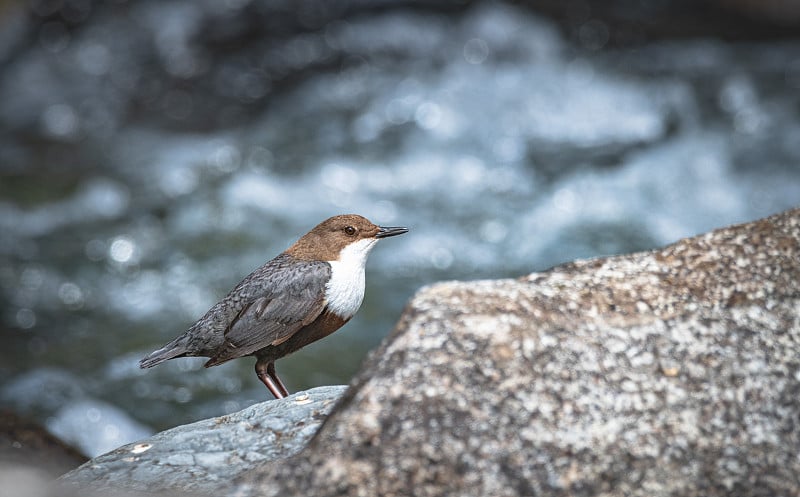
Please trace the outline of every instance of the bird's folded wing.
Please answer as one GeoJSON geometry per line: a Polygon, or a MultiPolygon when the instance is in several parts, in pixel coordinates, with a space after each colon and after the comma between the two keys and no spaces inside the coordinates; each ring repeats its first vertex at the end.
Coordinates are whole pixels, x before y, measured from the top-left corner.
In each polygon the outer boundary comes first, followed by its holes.
{"type": "Polygon", "coordinates": [[[289,338],[298,330],[314,321],[321,313],[325,306],[324,293],[320,293],[316,298],[312,297],[308,299],[280,298],[270,300],[266,298],[257,299],[244,309],[231,324],[225,334],[225,342],[228,347],[236,348],[241,355],[245,355],[269,345],[275,345],[284,341],[289,338]]]}
{"type": "Polygon", "coordinates": [[[264,290],[254,292],[225,331],[225,338],[223,346],[211,360],[210,364],[217,364],[233,358],[245,356],[270,345],[277,345],[287,340],[300,329],[314,321],[323,312],[325,305],[325,286],[330,276],[330,266],[324,263],[317,265],[305,265],[302,271],[285,270],[280,272],[280,277],[264,285],[264,274],[258,281],[264,290]]]}

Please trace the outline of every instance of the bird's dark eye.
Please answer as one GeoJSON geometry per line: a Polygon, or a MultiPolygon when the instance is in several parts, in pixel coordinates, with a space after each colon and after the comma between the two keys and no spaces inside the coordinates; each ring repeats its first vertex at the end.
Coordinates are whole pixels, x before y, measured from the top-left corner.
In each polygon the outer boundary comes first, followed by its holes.
{"type": "Polygon", "coordinates": [[[349,236],[351,236],[355,235],[356,231],[356,229],[352,226],[347,226],[344,228],[344,232],[349,236]]]}

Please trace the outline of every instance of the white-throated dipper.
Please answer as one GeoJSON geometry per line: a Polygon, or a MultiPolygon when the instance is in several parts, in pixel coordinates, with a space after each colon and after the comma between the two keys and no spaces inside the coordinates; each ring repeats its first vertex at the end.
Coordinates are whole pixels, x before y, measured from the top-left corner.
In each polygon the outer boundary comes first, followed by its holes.
{"type": "Polygon", "coordinates": [[[283,398],[289,393],[275,371],[274,361],[334,332],[350,320],[362,304],[365,288],[365,265],[369,252],[380,239],[408,232],[406,227],[379,227],[360,215],[338,215],[323,221],[282,253],[248,275],[236,287],[184,333],[140,361],[140,368],[150,368],[172,358],[193,356],[210,357],[204,367],[211,367],[245,355],[257,357],[255,368],[258,377],[276,398],[283,398]]]}

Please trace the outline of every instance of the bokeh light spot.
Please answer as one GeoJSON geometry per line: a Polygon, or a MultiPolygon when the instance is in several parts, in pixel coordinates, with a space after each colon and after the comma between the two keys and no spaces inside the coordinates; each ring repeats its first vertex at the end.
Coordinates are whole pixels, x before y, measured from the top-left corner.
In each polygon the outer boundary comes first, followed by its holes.
{"type": "Polygon", "coordinates": [[[442,112],[440,106],[435,103],[430,102],[426,102],[417,107],[414,117],[415,121],[421,128],[429,130],[437,127],[441,121],[442,117],[442,112]]]}
{"type": "Polygon", "coordinates": [[[191,390],[185,387],[180,387],[176,389],[174,397],[178,403],[185,403],[190,402],[193,396],[191,390]]]}
{"type": "Polygon", "coordinates": [[[238,147],[231,145],[222,145],[214,152],[214,164],[220,172],[229,173],[239,168],[242,160],[241,153],[238,147]]]}
{"type": "Polygon", "coordinates": [[[555,192],[552,199],[553,205],[555,208],[565,213],[572,213],[576,212],[580,205],[580,200],[574,191],[568,188],[561,188],[555,192]]]}
{"type": "Polygon", "coordinates": [[[85,411],[85,415],[88,421],[92,423],[98,423],[102,416],[102,414],[99,409],[93,407],[89,408],[85,411]]]}
{"type": "Polygon", "coordinates": [[[61,284],[58,291],[58,296],[64,305],[72,309],[82,308],[84,301],[84,294],[80,287],[74,283],[70,282],[66,282],[61,284]]]}
{"type": "Polygon", "coordinates": [[[35,326],[36,322],[36,315],[34,311],[28,308],[20,308],[15,315],[17,326],[23,329],[29,329],[35,326]]]}
{"type": "Polygon", "coordinates": [[[130,262],[134,254],[136,247],[135,243],[131,239],[124,237],[117,237],[111,244],[109,251],[109,255],[111,259],[117,262],[122,263],[130,262]]]}
{"type": "Polygon", "coordinates": [[[42,123],[45,133],[53,137],[62,138],[68,138],[77,134],[79,122],[78,116],[72,107],[66,104],[54,104],[47,107],[42,116],[42,123]]]}
{"type": "Polygon", "coordinates": [[[79,65],[86,73],[97,76],[103,75],[107,73],[110,67],[111,61],[111,56],[110,52],[106,46],[100,43],[87,43],[78,50],[77,56],[79,65]]]}
{"type": "Polygon", "coordinates": [[[463,53],[464,59],[471,64],[481,64],[488,58],[489,52],[488,44],[483,40],[479,38],[474,38],[467,41],[464,46],[463,53]]]}
{"type": "Polygon", "coordinates": [[[430,258],[431,264],[436,268],[442,270],[449,268],[452,264],[454,260],[454,256],[450,250],[444,247],[438,247],[432,251],[430,258]]]}
{"type": "Polygon", "coordinates": [[[480,233],[481,238],[490,243],[498,243],[502,241],[507,237],[508,229],[504,224],[497,220],[489,220],[481,226],[480,233]]]}

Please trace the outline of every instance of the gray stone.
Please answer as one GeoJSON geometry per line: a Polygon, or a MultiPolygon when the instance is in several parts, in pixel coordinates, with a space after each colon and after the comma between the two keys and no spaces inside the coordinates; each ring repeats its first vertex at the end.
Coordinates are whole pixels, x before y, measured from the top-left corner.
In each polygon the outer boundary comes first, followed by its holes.
{"type": "Polygon", "coordinates": [[[464,495],[477,496],[568,495],[637,496],[800,495],[800,241],[800,210],[792,210],[763,220],[719,230],[649,252],[577,262],[515,280],[440,283],[423,289],[413,298],[392,335],[374,352],[336,409],[305,450],[281,463],[259,465],[228,491],[238,496],[417,496],[464,495]]]}
{"type": "Polygon", "coordinates": [[[105,488],[123,488],[151,492],[172,489],[191,491],[213,492],[236,476],[260,463],[290,456],[302,449],[327,415],[344,390],[344,386],[328,386],[297,393],[284,399],[259,403],[235,413],[176,427],[135,443],[129,444],[91,460],[60,478],[62,483],[84,485],[95,491],[105,488]]]}

